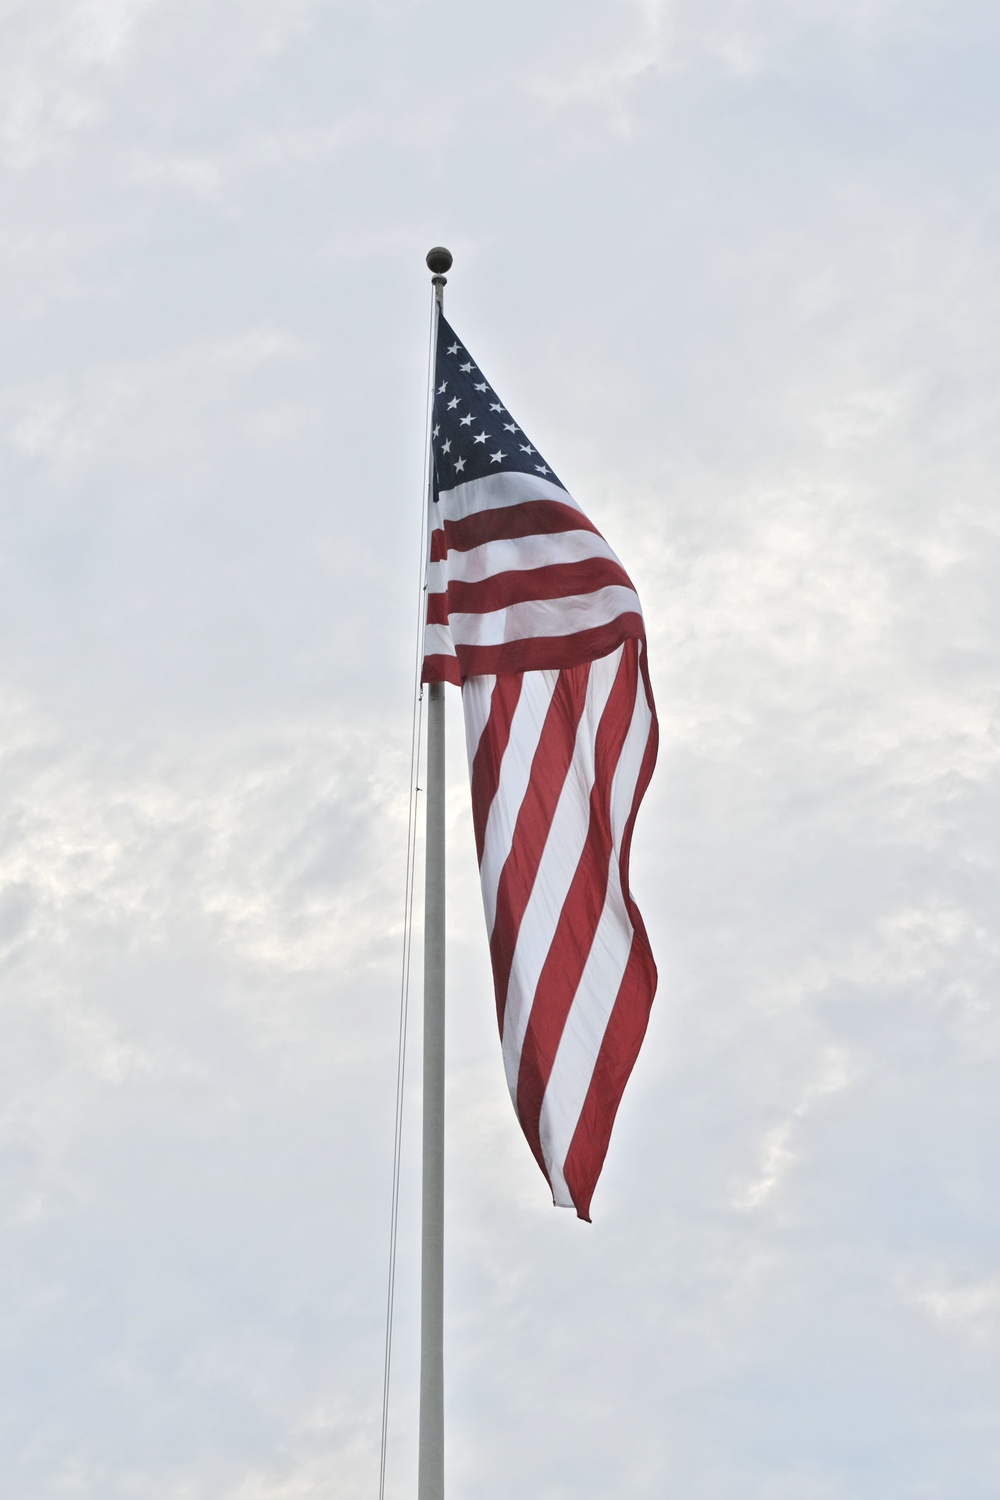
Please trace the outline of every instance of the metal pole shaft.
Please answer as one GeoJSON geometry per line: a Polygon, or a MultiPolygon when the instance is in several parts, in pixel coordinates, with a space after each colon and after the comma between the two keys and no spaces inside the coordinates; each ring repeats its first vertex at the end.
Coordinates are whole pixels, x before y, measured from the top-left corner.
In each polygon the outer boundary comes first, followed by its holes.
{"type": "MultiPolygon", "coordinates": [[[[424,956],[422,1216],[421,1259],[421,1344],[418,1482],[418,1500],[444,1500],[443,1303],[445,1010],[445,707],[443,683],[431,683],[427,698],[426,850],[424,956]]],[[[451,254],[431,251],[427,262],[435,273],[432,333],[436,336],[438,315],[443,305],[444,276],[439,272],[450,267],[451,254]],[[447,264],[431,262],[436,252],[447,256],[447,264]]],[[[428,507],[433,503],[433,455],[429,456],[428,507]]]]}
{"type": "Polygon", "coordinates": [[[443,1329],[445,951],[444,698],[443,683],[433,683],[428,690],[427,809],[424,960],[422,1244],[421,1275],[421,1351],[418,1500],[444,1500],[443,1329]]]}

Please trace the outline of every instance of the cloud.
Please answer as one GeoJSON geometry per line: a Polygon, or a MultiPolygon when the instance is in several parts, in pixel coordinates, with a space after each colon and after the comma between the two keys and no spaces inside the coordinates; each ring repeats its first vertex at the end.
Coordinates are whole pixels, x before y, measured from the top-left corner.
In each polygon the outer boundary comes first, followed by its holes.
{"type": "Polygon", "coordinates": [[[0,65],[0,93],[4,101],[0,115],[0,141],[6,162],[16,168],[27,169],[55,147],[66,137],[94,123],[105,107],[105,93],[113,76],[122,71],[142,18],[149,11],[155,0],[57,0],[42,11],[26,5],[20,6],[20,23],[0,65]]]}
{"type": "Polygon", "coordinates": [[[943,10],[939,0],[845,0],[756,0],[751,5],[738,0],[709,0],[709,4],[695,5],[686,0],[676,0],[670,8],[673,63],[689,68],[706,59],[736,76],[748,78],[787,67],[792,53],[822,39],[845,42],[853,48],[866,49],[891,38],[917,33],[941,22],[943,10]]]}
{"type": "Polygon", "coordinates": [[[976,1341],[995,1341],[1000,1328],[1000,1277],[994,1276],[978,1282],[929,1288],[920,1294],[920,1304],[936,1323],[947,1329],[976,1341]]]}
{"type": "MultiPolygon", "coordinates": [[[[998,613],[995,95],[980,75],[993,24],[977,4],[948,13],[923,5],[686,4],[232,3],[20,8],[3,58],[5,183],[0,371],[0,763],[0,1246],[9,1286],[0,1453],[9,1488],[34,1500],[276,1500],[371,1493],[377,1466],[427,309],[423,252],[441,238],[456,251],[448,309],[527,429],[619,552],[644,598],[662,729],[661,761],[637,827],[632,876],[662,974],[647,1041],[624,1099],[590,1227],[556,1213],[513,1118],[498,1047],[458,714],[449,728],[448,1412],[451,1482],[494,1500],[525,1487],[554,1498],[995,1496],[996,1200],[998,613]]],[[[417,1388],[419,1068],[408,1087],[388,1495],[406,1493],[413,1474],[417,1388]]]]}
{"type": "Polygon", "coordinates": [[[627,123],[628,96],[634,85],[661,65],[665,55],[668,33],[666,0],[631,0],[631,22],[624,37],[616,37],[612,43],[593,47],[588,57],[568,73],[564,67],[548,73],[534,73],[530,90],[550,107],[561,108],[571,105],[598,105],[611,109],[619,126],[627,123]]]}
{"type": "Polygon", "coordinates": [[[768,1130],[761,1145],[758,1175],[733,1190],[734,1207],[747,1211],[759,1209],[769,1199],[798,1161],[795,1140],[796,1125],[828,1096],[840,1093],[852,1086],[859,1076],[859,1070],[844,1048],[828,1047],[822,1060],[821,1069],[804,1088],[798,1102],[786,1118],[768,1130]]]}
{"type": "Polygon", "coordinates": [[[553,108],[595,104],[611,110],[617,129],[635,122],[630,93],[654,75],[661,87],[709,65],[746,80],[790,68],[792,55],[823,37],[863,51],[886,41],[927,31],[943,21],[940,0],[851,0],[848,4],[822,0],[759,0],[749,5],[739,0],[714,0],[694,5],[686,0],[631,0],[623,29],[619,12],[616,37],[591,44],[587,60],[533,74],[532,91],[553,108]]]}
{"type": "MultiPolygon", "coordinates": [[[[247,330],[224,342],[185,348],[166,357],[103,368],[90,366],[75,383],[61,382],[62,388],[33,394],[22,387],[8,397],[6,416],[9,441],[14,449],[33,458],[73,464],[88,456],[131,448],[137,427],[144,426],[148,440],[155,422],[162,425],[173,409],[189,405],[191,388],[197,383],[202,401],[210,388],[225,397],[236,383],[252,377],[271,362],[292,358],[302,351],[286,333],[267,327],[247,330]]],[[[182,419],[190,429],[197,417],[187,409],[182,419]]]]}

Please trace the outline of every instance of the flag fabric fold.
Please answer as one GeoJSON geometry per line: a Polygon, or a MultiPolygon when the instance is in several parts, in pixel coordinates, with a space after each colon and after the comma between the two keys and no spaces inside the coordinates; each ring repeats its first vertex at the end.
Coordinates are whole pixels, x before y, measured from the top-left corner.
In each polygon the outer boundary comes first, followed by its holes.
{"type": "Polygon", "coordinates": [[[657,975],[644,926],[629,889],[629,857],[634,821],[656,759],[657,731],[640,601],[618,558],[517,425],[442,315],[439,321],[432,431],[434,472],[423,679],[461,685],[471,779],[473,816],[505,1072],[519,1122],[557,1203],[587,1218],[620,1100],[644,1036],[657,975]]]}

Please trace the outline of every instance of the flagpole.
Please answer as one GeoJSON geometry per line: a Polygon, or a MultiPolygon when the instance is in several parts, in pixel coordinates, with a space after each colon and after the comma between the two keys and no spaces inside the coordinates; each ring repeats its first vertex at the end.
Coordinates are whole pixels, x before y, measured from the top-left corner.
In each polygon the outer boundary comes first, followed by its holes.
{"type": "MultiPolygon", "coordinates": [[[[418,1485],[418,1500],[444,1500],[443,1319],[445,966],[445,711],[443,682],[430,683],[427,698],[426,841],[424,940],[422,1201],[421,1261],[421,1335],[418,1485]]],[[[432,372],[439,314],[443,307],[443,293],[453,256],[443,247],[435,247],[426,256],[434,291],[432,311],[432,372]]],[[[428,442],[427,509],[433,504],[433,452],[428,442]]]]}

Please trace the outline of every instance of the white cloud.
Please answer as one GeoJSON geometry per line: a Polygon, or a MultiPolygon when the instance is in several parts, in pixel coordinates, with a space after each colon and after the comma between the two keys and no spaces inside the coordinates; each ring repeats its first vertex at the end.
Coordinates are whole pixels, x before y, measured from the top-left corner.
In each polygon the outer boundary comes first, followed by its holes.
{"type": "MultiPolygon", "coordinates": [[[[426,246],[442,238],[457,252],[448,308],[517,414],[638,577],[664,734],[661,762],[636,833],[634,880],[662,973],[648,1040],[626,1094],[590,1229],[555,1211],[512,1117],[497,1041],[457,718],[450,780],[449,1453],[453,1482],[495,1500],[532,1481],[539,1495],[870,1500],[920,1493],[987,1500],[996,1492],[994,1332],[998,747],[996,228],[991,218],[996,98],[979,73],[992,39],[982,7],[961,5],[942,49],[933,5],[481,5],[207,0],[207,4],[21,7],[4,50],[3,348],[0,352],[0,1006],[0,1250],[10,1285],[1,1461],[12,1491],[38,1500],[275,1500],[372,1492],[377,1442],[404,830],[407,698],[420,473],[426,246]]],[[[389,1495],[403,1495],[412,1478],[417,1284],[416,1070],[409,1083],[389,1495]]]]}
{"type": "Polygon", "coordinates": [[[628,119],[626,111],[628,95],[633,85],[659,67],[664,59],[669,31],[664,0],[631,0],[625,36],[603,45],[594,47],[589,56],[568,72],[562,69],[548,73],[534,73],[531,85],[532,91],[550,106],[561,107],[580,104],[600,105],[611,109],[619,126],[626,124],[628,119]]]}
{"type": "Polygon", "coordinates": [[[937,1324],[977,1341],[994,1339],[1000,1331],[1000,1276],[994,1276],[981,1281],[959,1285],[952,1284],[929,1288],[920,1294],[919,1303],[937,1324]]]}
{"type": "Polygon", "coordinates": [[[0,141],[5,159],[13,167],[28,168],[67,136],[94,122],[102,112],[109,76],[122,69],[139,23],[155,0],[56,0],[43,8],[21,5],[18,28],[13,28],[0,65],[0,141]]]}
{"type": "Polygon", "coordinates": [[[788,1116],[767,1131],[761,1145],[757,1175],[734,1189],[732,1202],[736,1208],[747,1211],[761,1208],[799,1161],[796,1139],[796,1126],[826,1098],[851,1088],[862,1072],[843,1047],[828,1046],[815,1075],[803,1088],[800,1098],[788,1116]]]}
{"type": "Polygon", "coordinates": [[[787,64],[792,50],[814,42],[841,39],[854,46],[867,47],[894,36],[905,35],[940,20],[945,11],[939,0],[709,0],[708,4],[695,5],[688,0],[676,0],[671,9],[674,37],[673,60],[689,67],[707,57],[737,76],[750,77],[787,64]]]}

